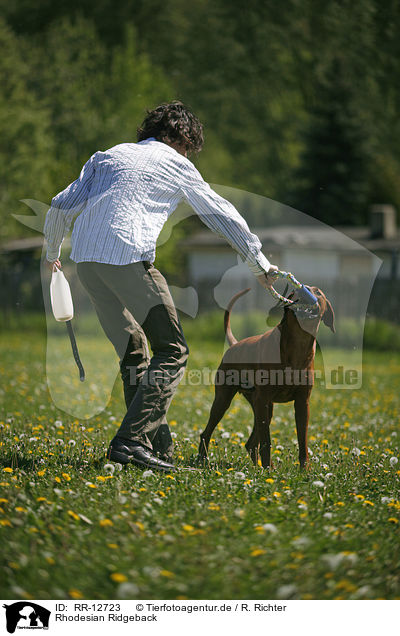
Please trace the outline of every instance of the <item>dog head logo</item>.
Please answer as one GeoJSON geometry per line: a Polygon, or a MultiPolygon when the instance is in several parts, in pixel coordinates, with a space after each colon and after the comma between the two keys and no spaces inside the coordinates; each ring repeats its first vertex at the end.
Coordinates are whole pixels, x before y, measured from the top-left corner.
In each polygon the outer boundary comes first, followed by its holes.
{"type": "Polygon", "coordinates": [[[3,605],[6,611],[6,626],[9,633],[13,634],[17,628],[20,629],[48,629],[49,619],[51,612],[45,608],[32,602],[19,601],[10,605],[3,605]]]}

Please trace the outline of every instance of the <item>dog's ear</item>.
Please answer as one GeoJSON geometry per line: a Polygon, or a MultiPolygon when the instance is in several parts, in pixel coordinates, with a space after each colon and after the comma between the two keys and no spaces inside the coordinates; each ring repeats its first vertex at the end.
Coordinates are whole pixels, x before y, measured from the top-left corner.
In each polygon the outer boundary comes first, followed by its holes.
{"type": "Polygon", "coordinates": [[[322,321],[331,329],[334,334],[335,332],[335,328],[334,323],[335,317],[333,309],[331,304],[327,298],[326,300],[326,308],[324,313],[322,317],[322,321]]]}

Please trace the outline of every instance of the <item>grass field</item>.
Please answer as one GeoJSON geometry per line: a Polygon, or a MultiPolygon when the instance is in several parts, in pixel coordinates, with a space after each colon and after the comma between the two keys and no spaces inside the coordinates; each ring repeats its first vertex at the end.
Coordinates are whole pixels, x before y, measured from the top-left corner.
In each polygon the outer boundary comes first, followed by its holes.
{"type": "MultiPolygon", "coordinates": [[[[22,339],[16,334],[3,334],[0,340],[2,381],[1,386],[0,474],[1,598],[60,598],[235,599],[246,598],[351,599],[400,598],[400,531],[399,392],[400,362],[398,354],[365,354],[362,390],[332,391],[317,386],[313,391],[309,445],[312,452],[310,471],[300,473],[297,461],[297,445],[291,404],[276,407],[272,428],[274,467],[270,472],[252,468],[243,446],[252,422],[248,405],[238,396],[215,434],[210,467],[194,473],[186,472],[168,476],[108,465],[104,457],[109,439],[113,436],[124,410],[119,379],[105,411],[89,420],[78,420],[55,408],[48,393],[45,374],[45,340],[37,334],[25,333],[22,339]]],[[[212,387],[181,385],[168,415],[176,443],[177,464],[190,464],[196,452],[199,433],[205,425],[213,395],[212,387]]],[[[217,367],[222,347],[203,342],[192,342],[189,368],[217,367]]]]}

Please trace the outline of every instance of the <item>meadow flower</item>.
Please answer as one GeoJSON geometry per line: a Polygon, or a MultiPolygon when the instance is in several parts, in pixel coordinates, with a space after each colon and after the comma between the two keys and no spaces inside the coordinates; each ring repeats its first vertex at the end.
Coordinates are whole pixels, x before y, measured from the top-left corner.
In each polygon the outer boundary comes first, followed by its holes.
{"type": "Polygon", "coordinates": [[[83,597],[83,596],[82,592],[75,588],[71,588],[68,593],[71,598],[76,599],[82,599],[83,597]]]}
{"type": "Polygon", "coordinates": [[[316,487],[323,488],[325,486],[324,482],[317,480],[312,482],[312,485],[316,487]]]}
{"type": "Polygon", "coordinates": [[[277,527],[274,524],[270,523],[266,523],[262,525],[262,529],[263,527],[264,531],[269,532],[272,534],[276,534],[278,531],[277,527]]]}
{"type": "Polygon", "coordinates": [[[287,584],[279,587],[277,591],[277,597],[282,599],[286,599],[290,598],[296,594],[297,590],[297,589],[296,585],[292,584],[287,584]]]}
{"type": "Polygon", "coordinates": [[[174,578],[175,576],[175,574],[168,570],[164,569],[162,570],[161,570],[159,574],[164,577],[167,578],[174,578]]]}
{"type": "Polygon", "coordinates": [[[117,598],[124,599],[135,599],[139,594],[139,587],[134,583],[124,581],[120,584],[117,589],[117,598]]]}
{"type": "Polygon", "coordinates": [[[390,464],[393,468],[393,466],[397,465],[398,461],[398,458],[394,456],[392,457],[391,457],[389,461],[390,461],[390,464]]]}
{"type": "Polygon", "coordinates": [[[250,553],[250,556],[255,557],[260,556],[266,553],[266,550],[259,548],[255,548],[257,549],[253,549],[250,553]]]}
{"type": "Polygon", "coordinates": [[[108,464],[110,463],[106,464],[105,464],[103,468],[106,473],[106,474],[113,475],[115,471],[115,466],[112,464],[108,464]]]}
{"type": "Polygon", "coordinates": [[[109,518],[104,518],[99,521],[99,525],[102,527],[112,526],[114,525],[112,521],[113,520],[107,519],[109,518]]]}
{"type": "Polygon", "coordinates": [[[154,472],[151,470],[147,470],[143,472],[142,475],[145,478],[150,477],[154,475],[154,472]]]}
{"type": "Polygon", "coordinates": [[[127,581],[128,579],[128,577],[121,573],[115,572],[110,575],[111,580],[115,582],[122,583],[127,581]]]}

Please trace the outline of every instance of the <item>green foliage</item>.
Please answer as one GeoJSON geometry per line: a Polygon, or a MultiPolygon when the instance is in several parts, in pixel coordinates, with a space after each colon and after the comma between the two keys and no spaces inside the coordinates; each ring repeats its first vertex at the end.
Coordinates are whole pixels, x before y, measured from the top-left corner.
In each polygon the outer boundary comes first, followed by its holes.
{"type": "MultiPolygon", "coordinates": [[[[278,7],[274,0],[252,3],[172,0],[167,3],[156,0],[114,3],[109,0],[94,5],[90,0],[72,0],[68,4],[25,0],[8,3],[2,0],[0,76],[3,90],[0,100],[0,154],[3,189],[0,199],[0,214],[3,237],[27,234],[10,216],[11,212],[22,212],[19,198],[32,198],[47,201],[77,176],[82,165],[93,152],[133,138],[146,109],[175,96],[189,103],[205,124],[206,144],[197,162],[207,181],[230,185],[294,205],[328,222],[365,223],[369,203],[384,202],[400,205],[399,177],[400,88],[394,80],[400,69],[400,9],[396,3],[373,0],[347,1],[291,0],[278,7]]],[[[164,249],[163,261],[173,270],[174,265],[164,249]]]]}

